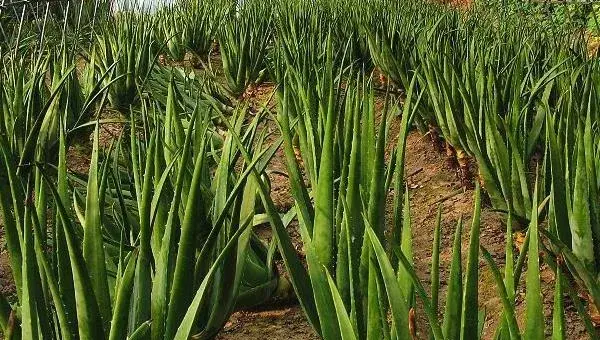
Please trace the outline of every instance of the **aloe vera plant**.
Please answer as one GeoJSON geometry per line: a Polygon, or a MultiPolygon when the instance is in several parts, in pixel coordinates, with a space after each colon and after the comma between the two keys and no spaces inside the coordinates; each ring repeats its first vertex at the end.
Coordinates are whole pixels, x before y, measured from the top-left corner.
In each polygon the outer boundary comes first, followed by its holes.
{"type": "Polygon", "coordinates": [[[184,13],[175,6],[166,6],[159,11],[156,15],[156,28],[159,41],[164,41],[165,49],[164,49],[169,57],[174,61],[179,62],[183,61],[186,53],[186,43],[188,39],[187,35],[188,33],[184,28],[188,21],[183,17],[184,13]]]}
{"type": "Polygon", "coordinates": [[[140,88],[148,77],[157,58],[159,47],[153,38],[153,29],[156,20],[146,14],[139,14],[131,12],[122,12],[113,20],[102,23],[95,34],[96,42],[88,53],[89,59],[95,62],[99,74],[109,73],[104,80],[104,84],[111,84],[108,97],[112,106],[116,109],[127,111],[134,102],[138,96],[140,88]]]}
{"type": "MultiPolygon", "coordinates": [[[[589,85],[592,80],[588,74],[580,81],[584,88],[582,95],[571,91],[563,96],[565,105],[561,105],[555,115],[547,117],[546,124],[546,172],[551,176],[546,185],[550,190],[550,200],[548,213],[549,235],[558,257],[565,256],[565,262],[570,264],[567,268],[582,286],[593,296],[598,281],[598,253],[599,249],[598,214],[595,196],[597,192],[597,166],[590,156],[596,153],[596,141],[598,137],[592,125],[593,113],[589,110],[596,103],[591,94],[592,89],[589,85]],[[572,107],[577,106],[584,112],[581,116],[575,116],[572,107]],[[565,152],[571,147],[574,152],[565,152]],[[563,148],[559,143],[567,144],[563,148]],[[575,117],[571,122],[570,117],[575,117]]],[[[589,302],[598,305],[597,299],[592,298],[589,302]]]]}
{"type": "Polygon", "coordinates": [[[67,130],[67,139],[90,117],[91,113],[101,102],[102,96],[110,85],[103,85],[102,81],[106,78],[106,74],[100,76],[96,79],[80,79],[76,71],[77,57],[70,54],[65,36],[56,48],[45,42],[35,48],[34,53],[30,59],[12,55],[6,56],[1,66],[2,71],[1,82],[6,85],[0,94],[1,122],[0,126],[12,153],[20,158],[20,164],[36,161],[55,161],[55,155],[51,151],[55,150],[58,144],[59,128],[59,121],[64,118],[63,127],[67,130]]]}
{"type": "Polygon", "coordinates": [[[156,21],[156,38],[164,44],[162,49],[174,62],[182,62],[187,52],[191,52],[198,60],[190,59],[192,66],[199,66],[207,61],[208,55],[212,49],[214,40],[218,29],[223,23],[223,17],[228,7],[226,2],[220,1],[211,2],[210,4],[202,1],[186,1],[186,2],[169,5],[160,8],[153,16],[156,21]]]}
{"type": "Polygon", "coordinates": [[[361,23],[363,30],[367,36],[368,47],[374,64],[388,77],[399,86],[408,88],[410,80],[410,72],[415,70],[414,65],[418,62],[416,58],[417,44],[417,32],[421,29],[419,21],[427,21],[425,13],[432,7],[418,2],[409,2],[408,7],[392,2],[385,1],[381,2],[374,2],[368,6],[385,10],[370,10],[371,16],[364,16],[361,23]],[[424,11],[421,18],[396,14],[405,11],[409,13],[415,11],[424,11]]]}
{"type": "MultiPolygon", "coordinates": [[[[402,167],[393,162],[389,168],[384,165],[384,154],[388,139],[387,121],[389,116],[385,110],[380,126],[376,128],[371,83],[358,77],[352,79],[343,90],[340,86],[341,71],[334,71],[331,61],[333,57],[332,45],[328,43],[324,48],[327,57],[323,77],[315,80],[319,86],[317,96],[309,97],[298,103],[294,101],[294,93],[306,94],[305,90],[297,80],[302,68],[285,77],[286,85],[279,94],[278,120],[283,138],[285,155],[300,225],[300,231],[306,252],[308,269],[298,267],[296,255],[290,252],[289,238],[281,233],[277,219],[271,221],[280,241],[280,249],[300,301],[312,325],[321,336],[326,339],[398,336],[402,338],[408,337],[408,313],[412,303],[407,290],[412,284],[402,285],[403,291],[391,277],[397,277],[388,259],[376,263],[384,249],[381,245],[385,228],[384,206],[385,196],[397,171],[403,171],[402,167]],[[308,179],[311,184],[310,191],[301,176],[294,151],[294,135],[298,136],[299,148],[308,179]],[[386,320],[386,310],[391,310],[393,321],[389,324],[386,320]],[[330,321],[333,314],[338,316],[338,323],[330,321]],[[308,198],[314,196],[314,207],[308,198]],[[319,108],[316,113],[310,110],[314,107],[319,108]]],[[[405,106],[401,140],[405,138],[414,112],[413,102],[418,102],[418,95],[411,96],[412,86],[405,106]]],[[[393,232],[400,239],[394,241],[410,254],[410,233],[393,232]]],[[[395,228],[399,230],[409,221],[407,207],[397,212],[395,228]]],[[[400,196],[400,203],[404,200],[403,183],[395,194],[400,196]]],[[[403,145],[398,152],[398,158],[403,159],[403,145]]],[[[413,87],[417,80],[413,77],[413,87]]]]}
{"type": "MultiPolygon", "coordinates": [[[[15,221],[14,225],[6,224],[13,273],[18,289],[18,307],[24,311],[14,327],[25,338],[38,338],[40,328],[51,338],[88,338],[107,337],[113,339],[137,336],[172,339],[187,338],[194,334],[211,337],[220,329],[237,306],[252,306],[269,298],[277,288],[279,278],[273,265],[273,251],[251,234],[255,216],[256,184],[248,176],[255,171],[262,172],[279,144],[262,148],[265,134],[256,132],[259,115],[249,128],[242,130],[243,110],[238,111],[233,120],[238,133],[243,134],[243,149],[252,159],[237,173],[233,166],[240,152],[230,136],[221,142],[220,153],[215,148],[215,132],[210,128],[210,108],[197,108],[189,117],[177,111],[175,91],[170,90],[164,125],[144,109],[141,116],[154,122],[141,132],[150,139],[139,139],[136,114],[132,113],[129,143],[119,140],[104,154],[99,146],[99,124],[95,128],[88,179],[70,181],[66,169],[66,133],[61,122],[57,183],[50,169],[29,165],[25,173],[16,170],[16,159],[2,136],[3,175],[12,184],[2,190],[2,221],[15,221]],[[56,245],[48,255],[42,250],[46,242],[39,216],[47,205],[54,211],[56,245]],[[36,192],[24,209],[16,203],[25,200],[28,192],[36,192]],[[194,289],[189,289],[186,277],[191,271],[194,289]],[[130,167],[122,167],[123,156],[130,161],[130,167]],[[41,178],[41,183],[34,186],[35,178],[41,178]],[[207,169],[216,165],[214,175],[207,169]],[[57,320],[56,328],[50,320],[57,320]]],[[[3,333],[9,329],[3,323],[3,333]]]]}
{"type": "Polygon", "coordinates": [[[172,82],[174,87],[173,90],[177,93],[180,104],[186,111],[193,111],[194,107],[200,102],[204,104],[210,105],[216,110],[228,113],[233,112],[236,100],[230,96],[226,88],[215,80],[210,74],[198,74],[193,71],[180,67],[173,67],[167,68],[156,66],[146,84],[145,89],[161,106],[166,107],[168,93],[172,82]]]}
{"type": "Polygon", "coordinates": [[[215,2],[210,6],[205,2],[198,1],[194,2],[187,6],[185,11],[190,19],[187,27],[188,33],[188,37],[187,46],[195,53],[203,59],[210,51],[218,30],[223,21],[226,7],[215,2]]]}
{"type": "Polygon", "coordinates": [[[229,90],[235,95],[241,95],[249,84],[258,83],[265,77],[266,67],[266,58],[273,31],[273,18],[269,6],[269,2],[260,2],[250,1],[241,3],[239,8],[232,6],[223,17],[221,26],[218,33],[218,39],[223,69],[229,90]]]}

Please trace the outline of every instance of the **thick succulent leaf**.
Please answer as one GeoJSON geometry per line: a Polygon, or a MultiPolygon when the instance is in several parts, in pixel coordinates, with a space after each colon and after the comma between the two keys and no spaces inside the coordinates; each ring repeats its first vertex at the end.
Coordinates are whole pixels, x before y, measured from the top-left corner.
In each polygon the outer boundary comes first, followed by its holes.
{"type": "Polygon", "coordinates": [[[333,299],[340,330],[342,340],[355,340],[359,338],[356,335],[349,316],[345,308],[344,304],[337,288],[334,281],[327,272],[327,277],[329,286],[333,299]]]}
{"type": "Polygon", "coordinates": [[[111,303],[108,285],[105,255],[103,240],[101,206],[104,202],[100,202],[100,189],[101,183],[98,171],[99,161],[99,125],[97,124],[94,131],[92,154],[88,178],[88,184],[86,192],[85,221],[84,227],[83,250],[83,255],[87,267],[89,271],[90,279],[102,318],[102,321],[106,328],[110,322],[111,308],[111,303]]]}
{"type": "Polygon", "coordinates": [[[408,320],[409,309],[406,303],[406,297],[399,285],[391,263],[376,235],[372,229],[367,225],[366,231],[373,250],[376,256],[381,272],[383,283],[386,289],[387,294],[390,307],[391,315],[393,326],[396,336],[400,339],[410,339],[408,320]]]}
{"type": "Polygon", "coordinates": [[[543,310],[543,302],[541,293],[540,270],[539,252],[538,213],[537,208],[538,204],[537,195],[537,180],[533,198],[533,210],[531,214],[531,220],[529,226],[530,239],[528,249],[528,257],[526,279],[526,315],[527,319],[524,337],[528,339],[544,339],[544,330],[545,326],[543,310]]]}
{"type": "Polygon", "coordinates": [[[137,251],[131,254],[124,272],[116,291],[114,307],[109,335],[110,340],[124,339],[127,338],[128,314],[129,314],[131,298],[133,290],[135,270],[138,253],[137,251]]]}
{"type": "Polygon", "coordinates": [[[446,295],[446,303],[443,324],[443,330],[444,338],[449,339],[460,339],[461,312],[463,295],[461,251],[462,225],[462,215],[458,222],[455,233],[452,251],[452,260],[450,269],[450,273],[448,281],[448,287],[446,295]]]}
{"type": "Polygon", "coordinates": [[[475,205],[472,220],[472,225],[470,233],[470,241],[468,258],[467,263],[467,269],[464,286],[461,325],[461,339],[477,339],[479,335],[477,331],[479,322],[478,288],[479,280],[479,252],[481,201],[481,195],[478,183],[475,192],[475,205]]]}

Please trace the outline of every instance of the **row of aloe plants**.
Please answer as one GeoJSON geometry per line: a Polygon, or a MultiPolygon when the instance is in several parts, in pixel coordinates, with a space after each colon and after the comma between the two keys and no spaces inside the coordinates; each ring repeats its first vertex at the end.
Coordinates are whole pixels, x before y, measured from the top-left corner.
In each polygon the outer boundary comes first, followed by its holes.
{"type": "MultiPolygon", "coordinates": [[[[439,320],[440,269],[439,263],[441,211],[435,231],[429,296],[413,268],[412,233],[408,194],[404,187],[404,164],[405,140],[410,127],[418,119],[432,119],[422,116],[431,100],[433,84],[426,73],[432,71],[424,66],[416,71],[405,70],[407,87],[402,109],[389,99],[379,113],[375,110],[372,80],[354,73],[352,66],[344,67],[351,60],[349,42],[344,50],[335,51],[331,29],[313,24],[322,40],[308,40],[306,45],[299,46],[282,41],[277,55],[278,97],[277,119],[283,138],[291,189],[295,200],[308,268],[301,267],[289,239],[274,218],[271,223],[280,240],[280,249],[300,301],[309,320],[319,335],[325,339],[416,338],[424,336],[415,334],[415,298],[421,299],[428,321],[427,332],[434,339],[480,339],[486,318],[478,303],[479,261],[484,258],[493,274],[504,311],[495,336],[502,339],[543,338],[549,334],[558,339],[567,338],[564,314],[565,293],[573,301],[591,337],[597,336],[584,302],[579,298],[575,283],[589,291],[592,298],[587,302],[597,304],[598,292],[595,274],[585,270],[585,262],[551,233],[540,228],[543,215],[555,218],[555,199],[537,191],[549,183],[533,183],[527,215],[531,218],[525,245],[515,259],[512,233],[513,221],[518,219],[514,209],[505,208],[508,213],[504,275],[485,248],[480,246],[480,227],[481,193],[477,186],[466,269],[461,260],[462,221],[457,225],[443,321],[439,320]],[[556,280],[552,328],[547,330],[541,293],[540,264],[542,260],[555,270],[556,280]],[[525,276],[526,302],[526,324],[517,322],[515,300],[521,276],[525,276]],[[389,136],[389,122],[399,113],[401,121],[398,136],[389,136]],[[386,201],[393,194],[392,216],[386,215],[386,201]]],[[[291,40],[302,34],[292,22],[282,34],[291,40]]],[[[546,71],[534,84],[542,88],[556,76],[546,71]]],[[[481,93],[458,87],[456,95],[471,94],[481,100],[486,99],[481,93]]],[[[472,90],[485,91],[486,83],[474,82],[472,90]]],[[[310,18],[302,14],[295,19],[310,25],[310,18]]],[[[462,122],[455,124],[463,130],[470,126],[462,122]]],[[[537,133],[543,135],[543,125],[537,133]]]]}
{"type": "Polygon", "coordinates": [[[533,177],[544,174],[540,191],[552,198],[548,215],[551,233],[571,249],[585,266],[586,272],[572,268],[574,275],[593,277],[585,285],[591,292],[598,283],[598,250],[600,246],[596,194],[598,190],[596,162],[592,161],[596,151],[596,118],[594,112],[598,96],[594,88],[597,58],[589,55],[581,36],[534,26],[526,19],[514,16],[500,17],[475,10],[466,14],[455,11],[429,14],[426,10],[425,23],[419,23],[422,30],[414,29],[405,31],[390,29],[391,33],[404,37],[395,43],[371,45],[376,54],[383,57],[377,64],[401,87],[406,87],[406,70],[414,70],[419,74],[418,85],[424,92],[420,113],[421,127],[440,131],[451,151],[455,151],[458,163],[468,170],[465,158],[470,157],[476,161],[481,182],[494,207],[526,221],[532,219],[534,192],[533,177]],[[399,48],[412,57],[402,58],[408,65],[396,65],[394,56],[385,51],[399,48]],[[540,162],[540,172],[533,167],[533,162],[540,162]],[[402,42],[413,41],[413,45],[402,42]]]}
{"type": "Polygon", "coordinates": [[[212,338],[235,309],[262,303],[287,284],[274,267],[275,243],[268,244],[256,237],[251,228],[265,218],[258,214],[256,188],[266,167],[279,144],[264,146],[266,132],[257,129],[264,115],[259,114],[251,124],[245,124],[246,107],[225,108],[196,82],[179,77],[173,71],[166,79],[162,70],[151,81],[149,72],[157,69],[155,43],[147,33],[149,25],[136,26],[137,14],[123,12],[116,21],[98,22],[88,41],[89,52],[80,52],[64,33],[58,47],[44,29],[54,19],[48,14],[41,22],[40,40],[27,40],[25,32],[36,31],[22,18],[10,51],[2,55],[0,109],[1,177],[6,183],[0,191],[0,212],[15,290],[13,295],[0,297],[0,330],[5,338],[162,339],[212,338]],[[88,176],[67,171],[68,151],[74,138],[88,134],[91,127],[93,134],[88,176]],[[101,127],[107,120],[122,125],[121,135],[108,146],[100,146],[101,127]],[[231,120],[233,134],[224,137],[213,121],[231,120]],[[130,119],[105,119],[109,107],[118,109],[130,119]],[[162,87],[145,95],[146,83],[155,84],[162,81],[162,87]],[[232,142],[235,133],[240,134],[241,145],[232,142]],[[220,109],[232,113],[228,118],[220,116],[220,109]],[[248,162],[239,162],[242,153],[248,162]]]}
{"type": "MultiPolygon", "coordinates": [[[[232,132],[223,138],[212,121],[221,114],[210,106],[200,103],[191,111],[184,111],[173,80],[169,86],[165,107],[159,101],[149,100],[130,111],[130,124],[110,146],[100,147],[100,119],[94,123],[92,150],[88,175],[83,177],[67,172],[67,121],[73,110],[40,112],[37,120],[42,121],[56,113],[57,128],[47,130],[57,133],[55,146],[32,131],[21,150],[2,132],[2,178],[9,184],[2,187],[0,205],[13,278],[17,289],[11,306],[2,298],[2,332],[9,338],[52,338],[121,339],[125,338],[186,339],[193,335],[209,338],[216,334],[236,307],[256,305],[269,299],[282,283],[273,263],[275,243],[266,244],[254,235],[252,227],[261,221],[257,206],[257,187],[265,168],[281,142],[265,146],[266,131],[257,131],[262,115],[258,115],[250,124],[244,124],[246,109],[240,106],[230,118],[232,132]],[[240,134],[239,143],[234,143],[233,136],[240,134]]],[[[32,107],[52,106],[57,96],[44,100],[34,97],[32,107]]],[[[93,105],[99,112],[105,106],[109,90],[104,88],[101,100],[93,105]]]]}

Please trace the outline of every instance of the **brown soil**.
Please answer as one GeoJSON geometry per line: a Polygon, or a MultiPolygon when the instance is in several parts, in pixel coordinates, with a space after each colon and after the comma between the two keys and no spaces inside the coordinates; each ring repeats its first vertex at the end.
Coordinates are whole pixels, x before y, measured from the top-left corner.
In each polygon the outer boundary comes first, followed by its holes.
{"type": "Polygon", "coordinates": [[[0,221],[0,279],[0,295],[4,295],[6,297],[12,296],[16,293],[16,289],[12,275],[11,270],[9,256],[7,252],[4,248],[4,231],[3,226],[0,221]]]}
{"type": "Polygon", "coordinates": [[[304,316],[303,312],[299,306],[295,305],[281,309],[255,312],[236,312],[230,319],[216,339],[221,340],[249,339],[260,340],[285,339],[292,340],[313,340],[320,339],[314,332],[304,316]]]}

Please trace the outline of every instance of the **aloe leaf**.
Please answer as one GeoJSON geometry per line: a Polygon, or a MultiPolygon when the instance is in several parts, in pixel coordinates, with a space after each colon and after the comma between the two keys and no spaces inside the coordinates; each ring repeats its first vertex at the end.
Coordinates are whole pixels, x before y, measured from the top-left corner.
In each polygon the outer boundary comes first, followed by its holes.
{"type": "Polygon", "coordinates": [[[198,228],[197,223],[205,220],[205,216],[202,216],[203,212],[196,208],[201,201],[200,183],[204,164],[206,156],[202,151],[196,158],[193,176],[189,194],[185,208],[186,212],[181,227],[181,233],[174,272],[173,281],[169,302],[166,331],[166,338],[171,338],[175,333],[175,327],[180,323],[184,316],[186,311],[186,307],[192,302],[192,292],[185,288],[186,276],[193,272],[194,268],[194,255],[195,249],[194,242],[198,228]]]}
{"type": "Polygon", "coordinates": [[[130,114],[130,145],[131,167],[133,173],[135,198],[137,203],[138,211],[142,211],[141,207],[142,183],[140,177],[140,157],[138,141],[137,134],[137,129],[135,120],[133,114],[130,114]]]}
{"type": "Polygon", "coordinates": [[[41,109],[38,114],[33,127],[31,129],[28,134],[20,156],[19,165],[22,166],[29,164],[34,156],[35,151],[38,140],[38,135],[43,122],[44,115],[53,103],[54,98],[60,94],[64,85],[69,78],[71,73],[75,69],[75,65],[72,65],[64,74],[62,78],[59,80],[55,90],[51,94],[46,103],[41,109]]]}
{"type": "Polygon", "coordinates": [[[480,216],[481,212],[481,195],[478,183],[475,192],[475,205],[472,220],[472,225],[470,233],[470,238],[469,253],[467,263],[467,270],[465,278],[465,284],[463,294],[463,299],[461,325],[461,339],[474,339],[478,338],[477,330],[479,321],[478,312],[479,308],[478,301],[479,265],[480,216]]]}
{"type": "Polygon", "coordinates": [[[572,212],[570,216],[570,223],[572,239],[572,246],[573,252],[584,264],[587,268],[593,268],[594,264],[594,248],[592,232],[592,228],[590,220],[589,195],[589,184],[586,163],[584,136],[582,126],[579,123],[577,133],[577,144],[575,172],[575,181],[573,190],[572,207],[572,212]]]}
{"type": "Polygon", "coordinates": [[[600,287],[598,287],[597,280],[592,272],[591,273],[578,258],[565,244],[550,233],[549,233],[544,230],[540,230],[553,244],[564,258],[565,262],[567,263],[572,274],[577,278],[581,280],[587,289],[591,296],[595,305],[600,305],[600,287]]]}
{"type": "Polygon", "coordinates": [[[137,264],[135,268],[133,313],[134,312],[133,327],[137,327],[151,318],[151,288],[152,284],[151,269],[152,254],[151,249],[151,239],[152,227],[150,223],[151,218],[150,213],[151,196],[151,191],[156,143],[156,136],[153,131],[150,138],[150,143],[146,155],[146,161],[144,173],[143,187],[141,195],[141,208],[139,212],[140,221],[139,248],[139,254],[137,258],[137,264]]]}
{"type": "MultiPolygon", "coordinates": [[[[372,167],[372,172],[370,175],[370,189],[368,205],[368,211],[370,223],[375,229],[378,235],[383,236],[385,229],[385,187],[386,181],[381,179],[385,177],[385,158],[386,132],[388,111],[385,107],[381,117],[381,120],[376,139],[374,137],[374,147],[372,167]]],[[[373,94],[371,89],[369,96],[369,102],[373,102],[373,94]]],[[[375,111],[372,103],[369,107],[369,111],[375,111]]],[[[371,117],[367,117],[367,120],[375,120],[371,118],[374,113],[370,113],[371,117]]]]}
{"type": "MultiPolygon", "coordinates": [[[[22,297],[20,302],[21,308],[21,320],[22,334],[23,338],[32,339],[39,339],[39,321],[37,312],[38,306],[36,302],[36,291],[40,291],[42,288],[35,276],[36,274],[34,247],[34,240],[31,223],[31,207],[26,205],[24,214],[24,231],[22,249],[23,247],[23,261],[22,266],[23,282],[22,297]]],[[[29,182],[27,186],[30,190],[29,182]]]]}
{"type": "Polygon", "coordinates": [[[416,72],[412,78],[408,90],[402,113],[401,124],[398,140],[398,147],[396,151],[395,176],[394,183],[394,210],[392,235],[390,243],[390,247],[393,249],[399,245],[401,239],[402,229],[402,201],[403,197],[402,193],[405,188],[404,179],[404,162],[406,150],[406,141],[410,127],[415,116],[415,112],[421,98],[422,92],[419,96],[411,111],[411,107],[418,77],[416,72]]]}
{"type": "Polygon", "coordinates": [[[383,315],[378,292],[379,290],[379,284],[377,266],[374,259],[370,255],[366,255],[369,256],[368,263],[369,261],[368,268],[366,288],[368,292],[365,297],[367,306],[366,317],[367,324],[366,327],[367,330],[366,339],[380,339],[384,338],[384,329],[382,320],[386,319],[383,316],[383,315]]]}
{"type": "MultiPolygon", "coordinates": [[[[411,266],[414,265],[413,255],[412,234],[412,225],[410,213],[410,207],[409,194],[407,188],[405,190],[404,213],[403,224],[402,222],[401,252],[408,261],[411,266]]],[[[398,274],[398,280],[401,288],[407,298],[407,303],[410,308],[414,307],[414,286],[409,274],[406,271],[405,267],[399,267],[398,274]]]]}
{"type": "Polygon", "coordinates": [[[546,115],[546,138],[549,150],[548,155],[550,164],[551,176],[551,183],[552,189],[551,194],[553,198],[552,203],[555,221],[550,221],[554,223],[555,232],[563,242],[571,242],[571,231],[567,226],[569,225],[567,204],[565,200],[566,194],[565,181],[563,180],[565,177],[562,159],[560,153],[554,125],[554,118],[550,115],[546,115]]]}
{"type": "Polygon", "coordinates": [[[555,281],[554,302],[553,306],[552,339],[555,340],[559,340],[566,339],[566,333],[565,314],[563,296],[563,275],[561,271],[560,265],[557,265],[555,275],[555,281]]]}
{"type": "Polygon", "coordinates": [[[431,310],[437,314],[438,312],[439,299],[440,273],[439,259],[440,257],[441,235],[441,224],[442,208],[442,204],[439,204],[435,227],[434,230],[434,235],[432,252],[431,271],[431,310]]]}
{"type": "MultiPolygon", "coordinates": [[[[362,304],[363,296],[367,291],[362,287],[361,269],[361,251],[366,249],[359,246],[352,246],[353,244],[358,245],[364,245],[364,223],[362,213],[362,204],[360,194],[360,153],[361,137],[360,133],[361,115],[359,110],[352,109],[353,121],[351,126],[352,132],[350,151],[350,157],[348,165],[348,181],[345,195],[343,204],[345,206],[344,215],[348,220],[347,225],[348,255],[349,263],[348,272],[351,282],[349,289],[351,297],[353,317],[357,320],[358,334],[365,332],[364,313],[363,308],[356,306],[362,304]]],[[[351,99],[352,105],[357,105],[359,95],[351,99]]]]}
{"type": "Polygon", "coordinates": [[[460,332],[461,308],[463,304],[463,291],[462,274],[461,251],[462,225],[462,215],[459,219],[455,233],[452,251],[452,260],[450,269],[450,273],[448,281],[448,286],[443,324],[443,330],[444,338],[449,339],[460,339],[460,332]]]}
{"type": "MultiPolygon", "coordinates": [[[[270,221],[273,232],[277,236],[279,248],[282,254],[283,259],[290,276],[294,289],[302,307],[311,324],[317,333],[320,333],[320,326],[313,296],[312,295],[312,286],[307,271],[302,264],[294,248],[289,235],[286,230],[279,216],[272,200],[266,187],[262,181],[258,180],[258,191],[262,202],[270,221]]],[[[251,159],[245,150],[239,136],[233,130],[230,123],[223,115],[219,113],[224,122],[227,126],[245,161],[250,163],[251,159]]],[[[256,178],[261,178],[254,168],[252,175],[256,178]]]]}
{"type": "Polygon", "coordinates": [[[72,266],[76,301],[79,337],[82,339],[94,339],[97,337],[104,337],[104,330],[101,316],[97,301],[95,297],[91,280],[82,252],[79,248],[79,242],[76,238],[74,229],[69,218],[60,196],[56,190],[51,184],[45,173],[42,172],[43,177],[49,185],[54,199],[56,203],[56,207],[62,219],[62,225],[67,243],[70,261],[72,266]]]}
{"type": "Polygon", "coordinates": [[[94,131],[94,135],[92,153],[88,179],[86,198],[85,219],[83,245],[83,254],[86,264],[89,269],[90,278],[102,317],[102,321],[106,328],[110,322],[111,308],[111,303],[108,285],[103,239],[102,227],[101,206],[102,202],[99,201],[100,187],[101,186],[99,178],[98,169],[99,148],[98,144],[99,134],[99,125],[97,124],[94,131]]]}
{"type": "Polygon", "coordinates": [[[130,306],[130,300],[132,295],[135,275],[135,270],[138,253],[137,251],[131,254],[115,294],[115,300],[114,307],[109,335],[109,340],[114,340],[127,338],[128,315],[130,306]]]}
{"type": "Polygon", "coordinates": [[[151,321],[147,321],[143,323],[138,327],[138,328],[134,330],[128,338],[128,340],[141,340],[146,338],[151,329],[151,321]]]}
{"type": "MultiPolygon", "coordinates": [[[[152,289],[152,296],[151,313],[153,322],[151,326],[151,336],[153,340],[163,339],[166,325],[167,311],[168,311],[169,287],[170,268],[172,244],[172,235],[176,224],[178,224],[179,208],[181,203],[186,167],[181,165],[177,170],[176,182],[164,233],[161,242],[161,246],[159,256],[156,262],[155,273],[152,289]]],[[[183,147],[181,154],[181,164],[187,164],[191,154],[190,150],[192,134],[196,122],[198,110],[196,110],[190,120],[183,147]]]]}
{"type": "Polygon", "coordinates": [[[312,285],[312,290],[320,323],[321,336],[325,339],[335,339],[340,338],[340,332],[339,325],[331,320],[331,317],[336,314],[332,296],[328,286],[325,268],[317,254],[312,243],[307,246],[305,246],[308,266],[308,272],[312,285]]]}
{"type": "Polygon", "coordinates": [[[315,218],[312,243],[316,252],[316,256],[328,270],[332,269],[333,250],[334,210],[334,201],[333,197],[334,191],[333,183],[334,151],[334,128],[336,124],[337,117],[335,116],[333,108],[330,108],[326,118],[326,125],[320,164],[319,165],[319,173],[317,185],[314,196],[315,198],[315,218]]]}
{"type": "Polygon", "coordinates": [[[537,209],[538,205],[537,179],[534,192],[531,218],[529,229],[530,238],[528,250],[528,257],[526,279],[526,312],[527,322],[524,337],[528,339],[544,339],[544,320],[540,278],[539,247],[538,220],[538,213],[537,209]]]}
{"type": "Polygon", "coordinates": [[[329,286],[333,299],[340,330],[342,340],[353,340],[358,339],[356,335],[349,316],[344,306],[344,304],[335,284],[328,272],[327,277],[329,286]]]}
{"type": "MultiPolygon", "coordinates": [[[[507,221],[506,233],[505,238],[506,239],[505,246],[505,258],[504,279],[504,283],[507,294],[509,301],[514,301],[515,295],[515,285],[514,264],[514,257],[512,223],[512,214],[509,210],[507,221]]],[[[505,312],[503,312],[503,319],[500,326],[496,331],[496,336],[500,337],[505,335],[507,333],[503,333],[507,330],[507,322],[509,321],[506,317],[505,312]]]]}
{"type": "Polygon", "coordinates": [[[176,333],[173,338],[176,340],[186,340],[190,338],[192,330],[199,308],[208,297],[207,288],[214,278],[218,269],[221,268],[223,262],[230,252],[234,250],[240,236],[249,226],[251,221],[249,218],[245,225],[241,226],[229,240],[216,259],[196,292],[179,325],[176,333]]]}
{"type": "Polygon", "coordinates": [[[406,297],[403,293],[398,283],[392,266],[385,252],[374,231],[368,225],[366,231],[378,262],[381,273],[388,297],[395,334],[400,339],[410,339],[408,320],[408,307],[406,303],[406,297]]]}
{"type": "MultiPolygon", "coordinates": [[[[62,218],[57,210],[54,238],[54,251],[56,258],[56,264],[57,279],[62,301],[70,324],[73,330],[77,330],[77,323],[76,306],[72,270],[70,260],[62,223],[62,218]]],[[[61,119],[61,126],[59,134],[59,150],[58,169],[57,178],[58,176],[57,190],[63,202],[67,202],[69,198],[67,183],[67,161],[66,157],[67,147],[64,125],[61,119]]]]}
{"type": "MultiPolygon", "coordinates": [[[[31,214],[31,220],[34,237],[34,245],[37,267],[41,276],[41,281],[36,283],[41,284],[41,288],[37,293],[36,300],[38,304],[38,315],[40,323],[40,331],[44,334],[51,334],[48,318],[50,317],[44,309],[46,307],[40,303],[45,299],[52,300],[55,311],[54,317],[57,319],[58,327],[61,337],[68,340],[74,338],[74,327],[69,322],[61,298],[58,285],[53,271],[49,263],[44,247],[44,239],[42,235],[42,230],[39,222],[35,214],[31,214]],[[42,294],[43,290],[48,290],[49,298],[42,294]]],[[[39,171],[40,179],[43,179],[41,173],[39,171]]],[[[34,280],[37,281],[37,276],[34,280]]]]}

